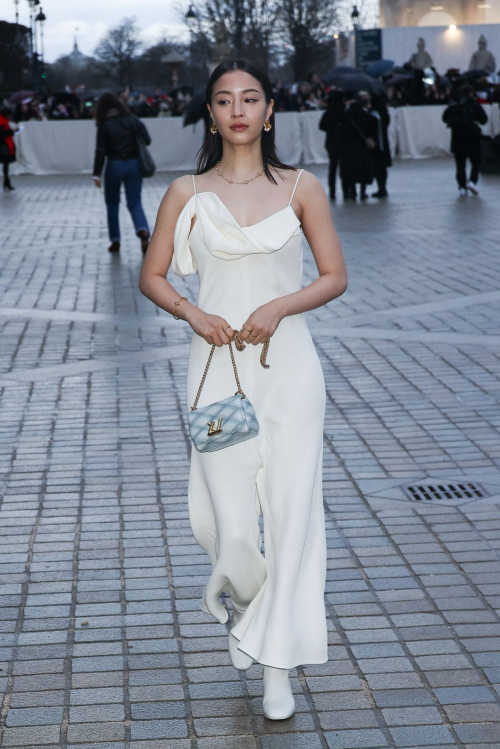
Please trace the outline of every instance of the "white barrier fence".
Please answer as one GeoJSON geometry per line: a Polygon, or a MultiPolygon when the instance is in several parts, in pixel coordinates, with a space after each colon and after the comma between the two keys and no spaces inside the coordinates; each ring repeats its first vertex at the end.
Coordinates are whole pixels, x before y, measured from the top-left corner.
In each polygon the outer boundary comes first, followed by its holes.
{"type": "MultiPolygon", "coordinates": [[[[93,120],[31,122],[23,123],[23,131],[17,136],[18,160],[13,166],[13,173],[30,173],[35,175],[92,173],[96,130],[93,120]]],[[[436,105],[390,109],[391,122],[388,130],[392,155],[404,159],[440,157],[450,155],[450,131],[440,119],[445,107],[436,105]]],[[[143,120],[152,137],[151,153],[160,171],[193,171],[195,167],[195,156],[203,140],[204,126],[201,122],[193,126],[182,128],[182,118],[154,118],[143,120]]],[[[327,163],[328,157],[324,146],[325,134],[317,128],[323,111],[297,113],[276,113],[277,148],[282,161],[293,165],[327,163]]],[[[481,128],[486,136],[500,133],[500,119],[499,104],[485,106],[489,121],[481,128]]]]}

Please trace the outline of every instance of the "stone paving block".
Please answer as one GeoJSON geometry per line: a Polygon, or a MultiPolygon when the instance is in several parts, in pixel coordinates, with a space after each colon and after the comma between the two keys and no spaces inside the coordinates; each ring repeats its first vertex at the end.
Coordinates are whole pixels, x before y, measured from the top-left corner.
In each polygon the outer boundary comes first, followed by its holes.
{"type": "Polygon", "coordinates": [[[397,746],[411,747],[421,745],[424,741],[424,746],[443,745],[449,744],[454,745],[455,741],[453,737],[446,726],[442,725],[421,725],[413,727],[390,728],[390,732],[397,746]]]}
{"type": "Polygon", "coordinates": [[[41,725],[36,726],[11,728],[7,727],[4,731],[2,741],[3,746],[41,746],[54,743],[59,741],[59,725],[41,725]]]}
{"type": "Polygon", "coordinates": [[[362,729],[364,730],[351,731],[325,732],[325,736],[329,749],[375,749],[388,746],[388,742],[382,731],[378,729],[362,729]]]}
{"type": "Polygon", "coordinates": [[[188,736],[186,721],[173,719],[171,720],[161,720],[133,721],[131,724],[131,740],[148,739],[182,738],[188,736]]]}
{"type": "Polygon", "coordinates": [[[125,728],[122,722],[103,722],[94,724],[90,723],[78,723],[68,725],[68,743],[94,742],[95,743],[100,742],[119,741],[124,739],[125,728]]]}

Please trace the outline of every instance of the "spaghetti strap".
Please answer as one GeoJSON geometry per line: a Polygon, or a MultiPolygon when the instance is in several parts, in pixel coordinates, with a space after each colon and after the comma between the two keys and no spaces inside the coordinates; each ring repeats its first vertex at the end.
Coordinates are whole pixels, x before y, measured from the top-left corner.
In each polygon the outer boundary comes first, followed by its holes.
{"type": "Polygon", "coordinates": [[[197,194],[196,189],[195,179],[194,175],[190,175],[192,176],[194,191],[195,196],[197,194]]]}
{"type": "Polygon", "coordinates": [[[291,205],[292,200],[300,177],[303,171],[303,169],[301,169],[296,180],[292,194],[288,205],[291,205]]]}

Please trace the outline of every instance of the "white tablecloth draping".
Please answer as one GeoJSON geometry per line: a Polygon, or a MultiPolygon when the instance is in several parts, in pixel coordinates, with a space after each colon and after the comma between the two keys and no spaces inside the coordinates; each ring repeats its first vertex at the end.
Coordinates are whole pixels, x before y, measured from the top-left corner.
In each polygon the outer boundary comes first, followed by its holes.
{"type": "MultiPolygon", "coordinates": [[[[29,173],[37,175],[92,173],[96,130],[94,121],[77,120],[66,122],[48,121],[23,123],[23,131],[16,137],[18,161],[13,166],[12,173],[29,173]]],[[[450,155],[450,131],[441,120],[444,106],[435,106],[390,108],[389,141],[393,158],[425,158],[450,155]]],[[[204,127],[202,122],[183,128],[181,118],[152,118],[144,121],[152,137],[151,152],[159,171],[191,171],[195,169],[196,155],[203,139],[204,127]]],[[[276,113],[276,138],[278,154],[282,161],[293,165],[327,163],[329,157],[324,147],[325,133],[317,128],[323,111],[276,113]]],[[[499,104],[484,105],[489,121],[482,129],[487,136],[500,133],[500,119],[499,104]]]]}

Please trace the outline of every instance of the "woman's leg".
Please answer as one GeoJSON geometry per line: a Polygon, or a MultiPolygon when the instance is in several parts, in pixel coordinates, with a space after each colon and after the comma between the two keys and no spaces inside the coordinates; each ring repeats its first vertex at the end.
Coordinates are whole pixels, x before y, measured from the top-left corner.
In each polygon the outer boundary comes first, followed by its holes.
{"type": "Polygon", "coordinates": [[[108,160],[105,171],[104,180],[105,202],[106,202],[108,226],[109,238],[111,242],[120,242],[119,212],[120,194],[122,174],[122,166],[123,162],[116,160],[108,160]]]}
{"type": "Polygon", "coordinates": [[[143,180],[140,170],[139,164],[137,159],[131,159],[122,163],[126,164],[124,180],[127,206],[131,216],[137,236],[142,231],[146,231],[149,235],[149,228],[146,216],[143,209],[141,199],[142,182],[143,180]]]}

